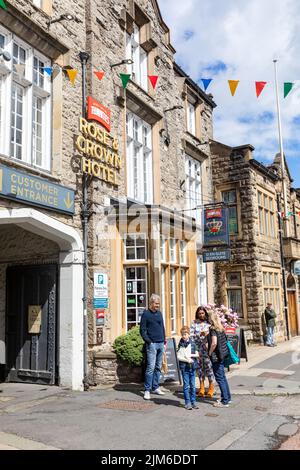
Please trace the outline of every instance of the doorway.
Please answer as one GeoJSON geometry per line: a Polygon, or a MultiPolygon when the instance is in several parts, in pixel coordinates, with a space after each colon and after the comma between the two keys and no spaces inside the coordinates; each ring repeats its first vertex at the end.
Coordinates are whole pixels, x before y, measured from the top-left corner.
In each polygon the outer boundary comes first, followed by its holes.
{"type": "Polygon", "coordinates": [[[6,343],[7,347],[6,360],[6,381],[11,382],[23,382],[52,385],[56,383],[57,375],[57,336],[56,332],[57,318],[57,265],[47,265],[25,266],[8,267],[7,271],[6,332],[6,343]]]}

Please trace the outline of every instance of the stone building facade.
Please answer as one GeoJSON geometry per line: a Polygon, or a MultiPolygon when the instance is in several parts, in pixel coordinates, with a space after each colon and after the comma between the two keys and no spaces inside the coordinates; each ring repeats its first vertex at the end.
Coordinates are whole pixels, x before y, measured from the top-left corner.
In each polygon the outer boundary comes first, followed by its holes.
{"type": "Polygon", "coordinates": [[[272,165],[265,166],[253,158],[253,147],[249,145],[237,147],[229,147],[214,141],[211,145],[213,182],[216,202],[225,202],[229,211],[230,244],[231,256],[230,262],[215,263],[216,300],[233,308],[239,313],[241,325],[245,327],[251,340],[262,342],[265,334],[264,311],[267,302],[271,302],[277,312],[276,331],[276,339],[280,341],[287,338],[286,317],[280,244],[282,245],[285,271],[285,281],[287,288],[287,315],[290,335],[299,335],[299,277],[295,274],[294,266],[299,257],[300,240],[299,236],[300,218],[296,216],[299,206],[299,191],[292,187],[292,181],[287,165],[285,172],[289,217],[280,219],[279,212],[284,211],[280,185],[281,177],[279,156],[277,155],[272,165]],[[284,231],[282,243],[280,241],[281,220],[284,231]]]}
{"type": "Polygon", "coordinates": [[[0,135],[0,363],[5,380],[58,384],[82,390],[84,377],[83,276],[84,252],[82,226],[82,184],[84,171],[88,187],[89,228],[88,233],[88,281],[87,298],[89,377],[92,384],[117,380],[111,346],[115,338],[137,324],[152,292],[160,293],[168,336],[176,335],[183,323],[190,323],[197,305],[213,299],[212,267],[205,268],[201,259],[201,207],[211,200],[211,162],[208,142],[212,137],[212,114],[215,103],[176,65],[169,30],[161,16],[157,2],[153,0],[102,1],[6,0],[7,9],[0,12],[0,47],[11,54],[11,60],[0,62],[1,110],[0,135]],[[82,65],[79,53],[87,52],[86,94],[97,102],[89,106],[97,120],[82,115],[82,65]],[[132,76],[124,90],[119,73],[127,73],[132,76]],[[148,75],[159,75],[155,91],[150,85],[148,75]],[[73,86],[67,71],[78,71],[73,86]],[[101,81],[95,71],[105,72],[101,81]],[[96,286],[96,278],[103,286],[96,286]]]}

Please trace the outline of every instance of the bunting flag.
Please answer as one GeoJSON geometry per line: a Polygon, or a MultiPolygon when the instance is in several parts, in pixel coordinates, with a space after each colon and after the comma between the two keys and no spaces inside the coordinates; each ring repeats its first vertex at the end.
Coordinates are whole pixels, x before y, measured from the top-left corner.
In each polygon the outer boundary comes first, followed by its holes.
{"type": "Polygon", "coordinates": [[[15,64],[16,73],[21,76],[24,75],[25,69],[25,64],[15,64]]]}
{"type": "Polygon", "coordinates": [[[7,7],[4,1],[5,0],[0,0],[0,7],[5,10],[7,11],[7,7]]]}
{"type": "Polygon", "coordinates": [[[267,82],[262,81],[260,82],[255,82],[256,90],[256,94],[257,98],[259,97],[262,91],[267,83],[267,82]]]}
{"type": "Polygon", "coordinates": [[[52,69],[52,78],[55,79],[59,74],[61,70],[61,68],[57,65],[56,66],[56,63],[52,69]]]}
{"type": "Polygon", "coordinates": [[[206,91],[212,80],[213,79],[201,79],[201,80],[203,84],[205,92],[206,91]]]}
{"type": "Polygon", "coordinates": [[[228,80],[229,87],[231,92],[231,94],[233,97],[235,93],[238,85],[239,84],[239,80],[228,80]]]}
{"type": "Polygon", "coordinates": [[[155,88],[157,83],[158,77],[159,76],[154,75],[152,76],[148,75],[148,77],[150,81],[153,88],[154,90],[155,88]]]}
{"type": "Polygon", "coordinates": [[[99,80],[100,81],[101,81],[105,74],[103,71],[94,71],[94,73],[99,80]]]}
{"type": "Polygon", "coordinates": [[[285,82],[284,85],[284,98],[286,98],[286,97],[292,89],[292,88],[294,84],[295,83],[289,82],[285,82]]]}
{"type": "Polygon", "coordinates": [[[286,215],[285,212],[278,212],[278,213],[281,219],[282,218],[289,218],[291,216],[299,216],[300,218],[300,211],[298,212],[288,212],[286,215]]]}
{"type": "Polygon", "coordinates": [[[75,83],[75,82],[78,72],[78,70],[74,69],[67,69],[64,71],[66,71],[69,77],[69,79],[73,86],[75,83]]]}
{"type": "Polygon", "coordinates": [[[120,73],[119,75],[122,82],[123,89],[125,89],[131,76],[131,74],[126,74],[120,73]]]}
{"type": "Polygon", "coordinates": [[[53,72],[53,68],[51,67],[45,67],[43,68],[45,72],[49,75],[50,78],[53,72]]]}

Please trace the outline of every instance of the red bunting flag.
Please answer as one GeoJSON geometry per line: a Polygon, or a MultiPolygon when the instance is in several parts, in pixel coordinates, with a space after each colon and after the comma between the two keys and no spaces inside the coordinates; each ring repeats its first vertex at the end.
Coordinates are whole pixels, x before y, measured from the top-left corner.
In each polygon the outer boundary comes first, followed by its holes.
{"type": "Polygon", "coordinates": [[[104,76],[104,72],[100,71],[94,71],[94,73],[100,81],[101,81],[104,76]]]}
{"type": "Polygon", "coordinates": [[[257,98],[259,97],[267,82],[266,82],[260,81],[262,82],[255,82],[256,88],[256,92],[257,98]]]}
{"type": "Polygon", "coordinates": [[[153,88],[154,90],[156,86],[156,83],[157,85],[158,76],[154,75],[155,76],[149,76],[148,74],[148,77],[150,81],[153,88]]]}
{"type": "Polygon", "coordinates": [[[238,85],[239,84],[239,80],[228,80],[228,82],[232,96],[234,96],[235,93],[238,85]]]}

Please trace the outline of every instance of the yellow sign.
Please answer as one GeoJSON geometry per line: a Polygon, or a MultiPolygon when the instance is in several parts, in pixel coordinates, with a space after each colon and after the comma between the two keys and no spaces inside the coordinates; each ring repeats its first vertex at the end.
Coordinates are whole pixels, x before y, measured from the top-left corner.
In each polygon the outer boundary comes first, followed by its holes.
{"type": "Polygon", "coordinates": [[[42,307],[39,305],[29,305],[28,308],[28,333],[35,334],[39,334],[41,329],[42,311],[42,307]]]}
{"type": "Polygon", "coordinates": [[[118,186],[120,182],[118,177],[118,173],[122,166],[122,160],[118,153],[119,147],[118,140],[113,137],[107,132],[94,123],[87,120],[81,117],[79,124],[80,134],[76,140],[76,147],[79,152],[86,155],[82,157],[82,171],[92,175],[113,185],[118,186]]]}

